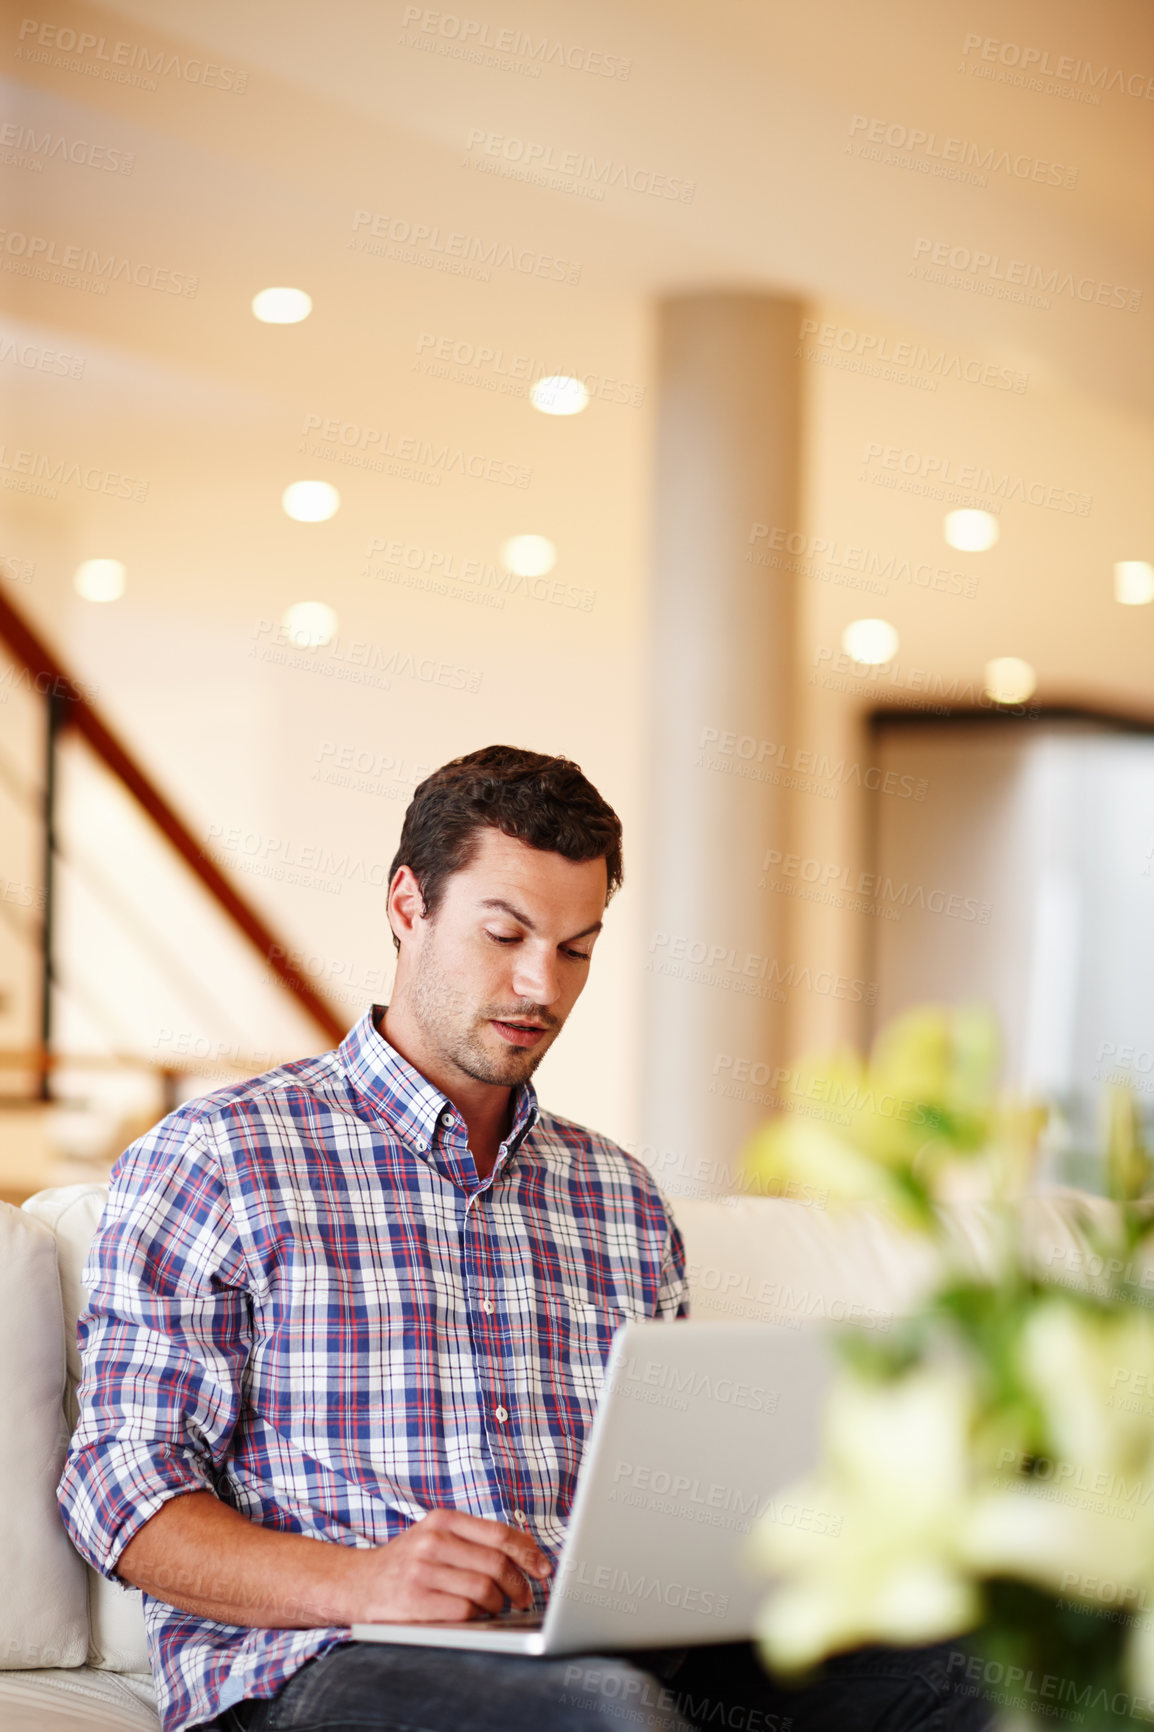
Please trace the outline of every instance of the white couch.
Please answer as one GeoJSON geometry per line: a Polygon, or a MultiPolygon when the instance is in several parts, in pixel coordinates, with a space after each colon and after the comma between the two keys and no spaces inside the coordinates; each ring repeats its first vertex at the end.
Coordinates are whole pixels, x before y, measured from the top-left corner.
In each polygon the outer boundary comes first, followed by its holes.
{"type": "MultiPolygon", "coordinates": [[[[69,1543],[57,1512],[55,1491],[75,1414],[76,1322],[83,1300],[80,1271],[107,1192],[99,1185],[81,1185],[40,1192],[19,1209],[0,1203],[0,1560],[0,1732],[158,1732],[138,1594],[105,1581],[85,1565],[69,1543]]],[[[927,1279],[928,1262],[874,1209],[842,1215],[793,1200],[741,1198],[673,1202],[686,1240],[694,1315],[738,1319],[843,1318],[876,1330],[907,1309],[927,1279]]],[[[1075,1277],[1085,1250],[1075,1219],[1075,1205],[1090,1202],[1071,1192],[1034,1199],[1031,1218],[1041,1262],[1075,1277]]],[[[988,1253],[988,1210],[969,1203],[951,1211],[951,1232],[980,1264],[988,1253]]]]}

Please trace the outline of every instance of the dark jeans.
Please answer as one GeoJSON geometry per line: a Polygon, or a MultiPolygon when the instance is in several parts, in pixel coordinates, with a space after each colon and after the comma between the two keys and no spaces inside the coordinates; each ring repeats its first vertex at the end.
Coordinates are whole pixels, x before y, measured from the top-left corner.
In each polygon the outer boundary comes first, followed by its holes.
{"type": "Polygon", "coordinates": [[[744,1643],[594,1656],[532,1658],[352,1642],[306,1664],[272,1699],[246,1701],[211,1723],[213,1732],[571,1732],[624,1726],[640,1732],[680,1732],[706,1727],[738,1732],[983,1732],[994,1723],[991,1709],[975,1695],[962,1693],[964,1672],[947,1646],[909,1651],[871,1647],[830,1661],[818,1681],[800,1689],[788,1689],[765,1673],[752,1646],[744,1643]]]}

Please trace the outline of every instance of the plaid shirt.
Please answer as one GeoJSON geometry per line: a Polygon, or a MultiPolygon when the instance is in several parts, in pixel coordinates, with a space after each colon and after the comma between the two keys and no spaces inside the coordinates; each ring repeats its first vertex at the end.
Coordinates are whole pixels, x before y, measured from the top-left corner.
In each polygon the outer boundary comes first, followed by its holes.
{"type": "MultiPolygon", "coordinates": [[[[81,1320],[80,1418],[58,1493],[69,1534],[90,1564],[113,1579],[124,1545],[170,1497],[207,1488],[260,1525],[353,1547],[380,1546],[437,1506],[524,1526],[556,1563],[612,1336],[622,1318],[681,1317],[688,1311],[682,1240],[646,1169],[610,1141],[539,1109],[531,1084],[514,1091],[512,1128],[490,1177],[478,1183],[461,1115],[377,1033],[369,1011],[337,1049],[187,1103],[128,1149],[114,1168],[109,1199],[83,1274],[91,1298],[81,1320]]],[[[244,1697],[269,1697],[307,1661],[350,1639],[346,1628],[248,1629],[181,1612],[146,1594],[145,1616],[164,1732],[204,1722],[244,1697]]]]}

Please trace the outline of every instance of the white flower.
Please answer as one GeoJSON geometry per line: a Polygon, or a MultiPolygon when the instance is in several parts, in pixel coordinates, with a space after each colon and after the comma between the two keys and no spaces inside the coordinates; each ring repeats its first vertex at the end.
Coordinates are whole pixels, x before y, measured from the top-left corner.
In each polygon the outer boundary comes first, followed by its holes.
{"type": "Polygon", "coordinates": [[[1092,1584],[1106,1580],[1135,1595],[1144,1583],[1154,1584],[1154,1427],[1146,1400],[1126,1403],[1125,1390],[1137,1372],[1143,1388],[1154,1364],[1154,1322],[1146,1312],[1097,1313],[1059,1298],[1042,1298],[1024,1325],[1018,1366],[1025,1389],[1038,1404],[1053,1454],[1028,1466],[1021,1454],[1005,1448],[985,1476],[985,1488],[975,1497],[967,1533],[966,1556],[980,1575],[1011,1574],[1070,1598],[1094,1601],[1092,1584]]]}
{"type": "Polygon", "coordinates": [[[788,1582],[764,1611],[759,1632],[770,1663],[787,1670],[801,1668],[830,1652],[869,1641],[921,1644],[962,1631],[976,1621],[981,1605],[964,1565],[961,1542],[969,1480],[968,1453],[973,1400],[970,1384],[959,1368],[922,1367],[891,1383],[876,1383],[847,1372],[833,1388],[827,1416],[822,1472],[790,1493],[792,1500],[822,1511],[826,1519],[809,1531],[775,1524],[772,1504],[752,1537],[756,1557],[772,1570],[788,1572],[788,1582]]]}

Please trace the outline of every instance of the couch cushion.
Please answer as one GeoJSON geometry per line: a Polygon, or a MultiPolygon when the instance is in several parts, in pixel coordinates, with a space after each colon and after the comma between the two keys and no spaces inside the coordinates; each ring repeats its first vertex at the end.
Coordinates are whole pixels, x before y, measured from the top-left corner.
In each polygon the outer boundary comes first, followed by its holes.
{"type": "Polygon", "coordinates": [[[127,1678],[79,1667],[70,1669],[0,1673],[0,1725],[4,1732],[159,1732],[160,1723],[154,1707],[154,1694],[149,1679],[127,1678]]]}
{"type": "MultiPolygon", "coordinates": [[[[906,1233],[881,1206],[821,1207],[801,1200],[746,1196],[711,1199],[673,1198],[670,1203],[685,1240],[693,1317],[704,1319],[853,1322],[864,1328],[884,1329],[915,1306],[935,1274],[935,1257],[931,1248],[906,1233]]],[[[1041,1271],[1054,1280],[1076,1285],[1099,1274],[1086,1234],[1087,1223],[1105,1224],[1114,1212],[1111,1202],[1075,1191],[1052,1191],[1025,1200],[1026,1247],[1041,1271]]],[[[988,1271],[995,1251],[996,1211],[988,1201],[955,1202],[942,1210],[947,1235],[963,1264],[988,1271]]]]}
{"type": "Polygon", "coordinates": [[[72,1667],[83,1664],[88,1644],[84,1566],[69,1541],[58,1512],[56,1488],[66,1454],[64,1321],[53,1237],[40,1222],[11,1205],[0,1203],[0,1494],[0,1633],[0,1668],[72,1667]]]}
{"type": "MultiPolygon", "coordinates": [[[[790,1199],[740,1196],[712,1199],[673,1198],[673,1211],[685,1237],[693,1316],[702,1319],[855,1322],[866,1328],[887,1329],[892,1319],[909,1311],[924,1291],[934,1269],[931,1251],[902,1232],[881,1208],[859,1206],[848,1211],[790,1199]]],[[[79,1185],[40,1192],[23,1207],[55,1233],[68,1353],[68,1416],[75,1420],[75,1384],[80,1371],[75,1326],[86,1297],[80,1273],[108,1192],[103,1185],[79,1185]]],[[[146,1672],[148,1663],[140,1595],[87,1570],[90,1666],[117,1672],[146,1672]]],[[[1079,1216],[1105,1217],[1111,1205],[1078,1193],[1052,1193],[1030,1200],[1030,1234],[1039,1263],[1058,1278],[1078,1281],[1086,1272],[1086,1239],[1079,1216]]],[[[956,1203],[946,1213],[949,1232],[961,1256],[981,1267],[989,1263],[993,1217],[988,1203],[956,1203]]]]}
{"type": "MultiPolygon", "coordinates": [[[[24,1209],[51,1228],[55,1236],[67,1342],[67,1410],[70,1428],[77,1418],[75,1391],[80,1372],[76,1324],[87,1298],[81,1277],[87,1251],[107,1198],[107,1186],[89,1184],[57,1188],[40,1192],[24,1204],[24,1209]]],[[[88,1665],[117,1672],[147,1672],[149,1668],[141,1593],[109,1580],[86,1567],[89,1630],[88,1665]]]]}
{"type": "Polygon", "coordinates": [[[736,1196],[716,1199],[672,1198],[671,1207],[685,1240],[692,1316],[699,1319],[776,1321],[782,1323],[855,1321],[866,1327],[888,1328],[893,1316],[909,1310],[931,1275],[933,1262],[924,1247],[907,1239],[882,1209],[859,1206],[850,1211],[820,1207],[796,1199],[736,1196]]]}

